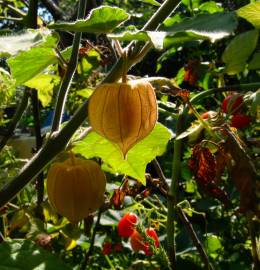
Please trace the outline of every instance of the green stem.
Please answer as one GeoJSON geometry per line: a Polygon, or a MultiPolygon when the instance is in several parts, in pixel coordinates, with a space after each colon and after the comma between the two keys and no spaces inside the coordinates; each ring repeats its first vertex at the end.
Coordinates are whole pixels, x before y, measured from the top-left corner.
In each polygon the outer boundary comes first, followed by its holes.
{"type": "Polygon", "coordinates": [[[207,270],[214,270],[214,269],[209,260],[207,253],[206,253],[204,248],[195,231],[191,223],[188,219],[185,213],[182,209],[182,208],[178,206],[177,211],[178,211],[178,215],[185,226],[191,237],[193,242],[197,249],[199,253],[201,258],[205,265],[207,270]]]}
{"type": "MultiPolygon", "coordinates": [[[[78,52],[79,50],[82,33],[81,32],[77,32],[74,37],[72,49],[72,52],[65,75],[59,89],[57,99],[56,98],[56,103],[51,131],[54,132],[59,130],[66,101],[71,82],[77,66],[78,58],[78,52]]],[[[83,19],[85,15],[87,0],[80,0],[78,8],[78,14],[77,18],[79,19],[83,19]]]]}
{"type": "Polygon", "coordinates": [[[257,220],[255,221],[253,218],[253,214],[249,213],[247,214],[247,218],[249,230],[251,240],[252,250],[252,256],[254,264],[252,269],[255,270],[259,270],[260,268],[260,254],[258,254],[257,238],[257,234],[255,226],[255,222],[258,222],[257,220]]]}
{"type": "Polygon", "coordinates": [[[28,105],[29,93],[27,90],[25,90],[23,96],[12,120],[8,127],[8,128],[5,134],[1,140],[0,143],[0,152],[13,134],[14,131],[19,121],[28,105]]]}
{"type": "Polygon", "coordinates": [[[37,24],[38,8],[38,0],[30,0],[29,5],[28,12],[25,19],[26,26],[30,28],[36,29],[37,28],[37,24]]]}
{"type": "Polygon", "coordinates": [[[0,20],[6,20],[10,21],[21,22],[22,24],[23,20],[22,18],[10,17],[0,16],[0,20]]]}
{"type": "MultiPolygon", "coordinates": [[[[172,165],[172,178],[169,193],[169,197],[167,203],[168,208],[167,225],[167,237],[168,253],[169,259],[171,263],[172,268],[175,269],[176,265],[176,256],[175,233],[175,226],[174,222],[176,222],[177,216],[177,201],[178,203],[177,193],[179,181],[181,162],[182,151],[181,153],[182,145],[182,140],[174,140],[174,151],[172,165]]],[[[177,121],[176,130],[176,136],[182,133],[184,128],[184,115],[185,114],[181,113],[177,121]]]]}

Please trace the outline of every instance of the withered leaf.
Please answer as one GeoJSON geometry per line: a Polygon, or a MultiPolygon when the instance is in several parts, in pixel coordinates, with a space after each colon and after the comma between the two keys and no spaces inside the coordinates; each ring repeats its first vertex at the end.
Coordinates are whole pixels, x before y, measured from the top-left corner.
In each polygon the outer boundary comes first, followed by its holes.
{"type": "Polygon", "coordinates": [[[221,201],[225,206],[229,206],[230,202],[227,193],[219,187],[217,186],[216,181],[217,170],[215,157],[213,155],[207,147],[203,147],[198,143],[193,149],[193,153],[189,162],[189,168],[193,171],[196,180],[201,189],[213,197],[221,201]]]}

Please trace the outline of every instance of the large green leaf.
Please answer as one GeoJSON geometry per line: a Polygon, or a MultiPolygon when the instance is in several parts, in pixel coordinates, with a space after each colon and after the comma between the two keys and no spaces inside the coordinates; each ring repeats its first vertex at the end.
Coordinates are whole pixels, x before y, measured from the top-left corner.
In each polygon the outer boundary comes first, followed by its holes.
{"type": "Polygon", "coordinates": [[[171,46],[179,45],[183,43],[195,40],[209,40],[213,42],[218,39],[220,39],[231,34],[237,26],[237,20],[236,16],[232,13],[225,13],[221,13],[207,14],[201,14],[195,17],[191,18],[184,19],[182,22],[176,23],[176,20],[172,20],[168,19],[166,24],[162,27],[162,31],[140,31],[132,27],[131,29],[121,33],[117,34],[110,34],[109,37],[119,40],[124,41],[129,41],[136,40],[145,42],[150,41],[153,43],[154,47],[158,49],[167,48],[171,46]]]}
{"type": "Polygon", "coordinates": [[[237,15],[247,20],[248,21],[257,28],[259,29],[260,27],[260,2],[258,1],[259,2],[251,3],[237,10],[237,15]]]}
{"type": "Polygon", "coordinates": [[[71,268],[67,266],[56,256],[51,254],[51,253],[36,245],[32,242],[28,240],[9,240],[0,244],[0,269],[3,270],[71,270],[71,268]]]}
{"type": "Polygon", "coordinates": [[[34,46],[35,46],[44,41],[44,36],[49,34],[49,30],[44,32],[39,30],[31,30],[19,34],[17,35],[9,35],[1,36],[0,39],[0,56],[3,57],[9,57],[15,55],[21,51],[25,51],[34,46]]]}
{"type": "Polygon", "coordinates": [[[252,30],[235,36],[226,48],[222,56],[222,58],[226,66],[225,72],[228,74],[233,75],[231,74],[236,74],[243,71],[245,67],[247,61],[249,57],[253,52],[256,47],[257,42],[258,38],[258,34],[259,34],[257,30],[252,30]]]}
{"type": "Polygon", "coordinates": [[[128,152],[126,160],[124,160],[122,154],[117,146],[96,133],[92,131],[81,141],[74,146],[73,150],[74,152],[80,154],[86,158],[100,157],[107,165],[111,167],[110,170],[111,172],[116,173],[125,174],[134,178],[144,184],[146,183],[145,178],[145,172],[147,164],[157,156],[163,154],[166,148],[167,143],[172,136],[170,132],[167,128],[162,125],[158,123],[150,134],[144,139],[137,144],[128,152]]]}
{"type": "Polygon", "coordinates": [[[87,18],[83,20],[79,20],[75,22],[71,23],[56,23],[48,26],[48,28],[53,29],[57,29],[69,31],[83,32],[96,33],[109,33],[123,22],[129,18],[129,15],[122,9],[115,7],[106,6],[102,6],[92,10],[87,18]]]}
{"type": "Polygon", "coordinates": [[[168,26],[163,30],[168,31],[166,32],[173,34],[177,32],[191,32],[198,35],[207,37],[213,41],[217,40],[229,35],[236,29],[237,25],[237,19],[236,15],[232,13],[218,12],[219,13],[207,14],[199,14],[198,16],[191,18],[185,18],[182,22],[168,26]]]}
{"type": "Polygon", "coordinates": [[[39,75],[26,82],[24,85],[29,87],[38,91],[38,96],[43,106],[43,107],[48,106],[51,101],[52,97],[53,89],[56,85],[58,85],[60,81],[60,77],[55,75],[47,74],[42,74],[40,75],[39,75]]]}
{"type": "Polygon", "coordinates": [[[59,60],[54,49],[58,41],[57,37],[51,36],[50,35],[44,43],[38,46],[32,48],[27,51],[24,51],[18,54],[17,56],[9,58],[7,61],[9,66],[11,70],[11,74],[16,81],[16,85],[20,85],[36,76],[37,75],[50,65],[55,63],[59,60]]]}

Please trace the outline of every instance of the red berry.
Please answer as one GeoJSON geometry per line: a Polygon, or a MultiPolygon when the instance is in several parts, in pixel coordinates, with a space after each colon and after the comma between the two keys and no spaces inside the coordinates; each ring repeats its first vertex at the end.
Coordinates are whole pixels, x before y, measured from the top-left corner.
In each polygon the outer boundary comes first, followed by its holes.
{"type": "Polygon", "coordinates": [[[138,218],[134,213],[128,212],[121,218],[118,224],[118,233],[121,237],[125,237],[126,238],[130,237],[134,230],[137,222],[138,218]]]}
{"type": "Polygon", "coordinates": [[[143,236],[136,230],[135,229],[130,238],[130,243],[133,250],[134,251],[136,252],[142,250],[144,251],[146,247],[145,245],[143,236]]]}
{"type": "Polygon", "coordinates": [[[203,112],[205,113],[201,114],[202,119],[205,119],[206,120],[210,117],[214,117],[217,113],[214,111],[206,111],[208,112],[203,112]]]}
{"type": "MultiPolygon", "coordinates": [[[[144,237],[136,230],[135,229],[132,235],[131,234],[130,242],[131,246],[134,251],[144,251],[144,253],[148,256],[154,255],[151,249],[151,245],[149,242],[145,242],[144,239],[144,237]]],[[[147,228],[146,231],[146,235],[154,240],[154,246],[158,248],[159,246],[159,240],[156,231],[152,228],[147,228]]]]}
{"type": "Polygon", "coordinates": [[[159,247],[159,239],[155,230],[156,229],[151,228],[147,228],[146,231],[146,235],[149,236],[149,237],[154,239],[154,243],[155,247],[159,247]]]}
{"type": "Polygon", "coordinates": [[[109,255],[112,251],[112,243],[108,242],[104,242],[103,245],[102,253],[105,255],[109,255]]]}
{"type": "Polygon", "coordinates": [[[237,129],[241,129],[249,125],[251,121],[251,117],[246,115],[240,114],[236,114],[232,116],[231,122],[231,126],[237,128],[237,129]]]}
{"type": "Polygon", "coordinates": [[[231,114],[235,113],[240,106],[243,102],[243,98],[242,96],[237,94],[233,94],[226,97],[222,102],[222,111],[225,113],[231,114]]]}

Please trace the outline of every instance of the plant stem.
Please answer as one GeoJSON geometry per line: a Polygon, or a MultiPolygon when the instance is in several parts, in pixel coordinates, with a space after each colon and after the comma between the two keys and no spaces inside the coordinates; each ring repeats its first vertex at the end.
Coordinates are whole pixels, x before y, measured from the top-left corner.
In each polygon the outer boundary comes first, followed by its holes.
{"type": "Polygon", "coordinates": [[[37,28],[37,24],[38,8],[38,0],[30,0],[29,5],[28,12],[26,16],[25,22],[27,27],[35,29],[37,28]]]}
{"type": "MultiPolygon", "coordinates": [[[[38,92],[32,88],[31,93],[32,105],[33,109],[34,125],[35,134],[36,142],[36,152],[37,152],[41,149],[43,142],[42,136],[41,133],[40,114],[39,105],[38,92]]],[[[37,176],[36,182],[37,198],[37,210],[36,208],[37,215],[40,219],[42,216],[41,205],[43,201],[44,197],[44,176],[42,172],[37,176]]]]}
{"type": "MultiPolygon", "coordinates": [[[[43,142],[41,133],[40,112],[39,104],[38,93],[35,89],[31,89],[31,97],[33,113],[34,123],[34,127],[36,143],[36,152],[37,152],[41,149],[43,142]]],[[[44,176],[42,172],[37,176],[36,182],[37,198],[36,215],[41,219],[43,218],[41,205],[43,201],[44,197],[44,176]]],[[[26,20],[25,21],[27,25],[27,27],[36,29],[37,27],[38,5],[38,0],[30,0],[29,5],[28,12],[26,16],[26,20]]]]}
{"type": "MultiPolygon", "coordinates": [[[[178,216],[181,220],[186,228],[191,237],[193,242],[197,249],[201,257],[207,268],[207,269],[212,270],[214,270],[213,266],[210,264],[209,259],[201,242],[195,232],[192,225],[186,216],[185,213],[180,206],[180,203],[177,207],[177,212],[178,216]]],[[[166,183],[165,185],[167,189],[167,193],[169,191],[169,187],[166,180],[166,178],[164,175],[160,165],[158,161],[155,159],[154,161],[153,159],[153,164],[155,167],[160,179],[163,183],[166,183]]],[[[175,201],[174,198],[172,198],[168,196],[168,199],[171,200],[175,201]]],[[[166,196],[167,198],[167,194],[163,194],[166,196]]],[[[164,208],[163,204],[162,207],[164,208]]],[[[159,202],[160,204],[160,199],[159,202]]]]}
{"type": "Polygon", "coordinates": [[[182,1],[176,0],[167,0],[166,2],[165,0],[158,10],[143,27],[142,30],[149,31],[156,30],[163,21],[176,9],[181,2],[182,1]]]}
{"type": "MultiPolygon", "coordinates": [[[[70,59],[66,72],[59,89],[56,101],[55,109],[51,132],[54,132],[59,130],[66,101],[71,82],[77,66],[78,58],[78,52],[79,50],[82,33],[80,32],[76,32],[73,41],[72,51],[70,59]]],[[[79,19],[83,19],[85,15],[87,0],[80,0],[78,8],[78,14],[77,18],[79,19]]]]}
{"type": "MultiPolygon", "coordinates": [[[[254,264],[252,269],[255,270],[259,270],[260,268],[260,260],[259,256],[260,256],[257,243],[257,235],[253,217],[253,214],[249,213],[247,214],[247,218],[249,230],[251,240],[252,250],[252,255],[254,264]]],[[[258,222],[257,220],[256,222],[258,222]]]]}
{"type": "Polygon", "coordinates": [[[10,21],[21,22],[22,23],[23,22],[23,18],[11,17],[0,16],[0,20],[6,20],[10,21]]]}
{"type": "Polygon", "coordinates": [[[29,91],[27,90],[25,90],[21,101],[20,102],[19,106],[18,106],[14,116],[10,124],[9,125],[7,130],[0,142],[0,152],[13,134],[16,127],[26,108],[27,108],[29,96],[29,91]]]}
{"type": "Polygon", "coordinates": [[[206,269],[210,270],[214,270],[213,266],[210,264],[209,259],[207,255],[201,242],[197,236],[194,230],[192,225],[188,219],[184,211],[179,207],[178,206],[177,212],[178,210],[178,215],[182,221],[190,235],[192,239],[193,243],[196,247],[206,267],[206,269]]]}
{"type": "Polygon", "coordinates": [[[85,257],[80,269],[82,270],[86,270],[85,269],[88,263],[90,257],[93,251],[95,241],[95,237],[97,232],[97,230],[99,226],[102,213],[102,211],[100,208],[99,210],[96,223],[94,228],[93,231],[90,243],[90,246],[88,251],[85,255],[85,257]]]}
{"type": "MultiPolygon", "coordinates": [[[[176,221],[177,217],[177,208],[176,210],[178,200],[177,196],[177,192],[179,180],[180,173],[181,159],[182,154],[181,150],[182,146],[182,140],[174,140],[174,151],[172,165],[172,178],[169,192],[169,196],[167,202],[168,209],[167,222],[167,237],[168,253],[169,259],[171,263],[172,268],[175,269],[176,265],[176,255],[175,234],[175,226],[174,222],[176,221]]],[[[176,130],[176,137],[183,132],[184,126],[184,114],[180,113],[177,121],[176,130]]]]}

